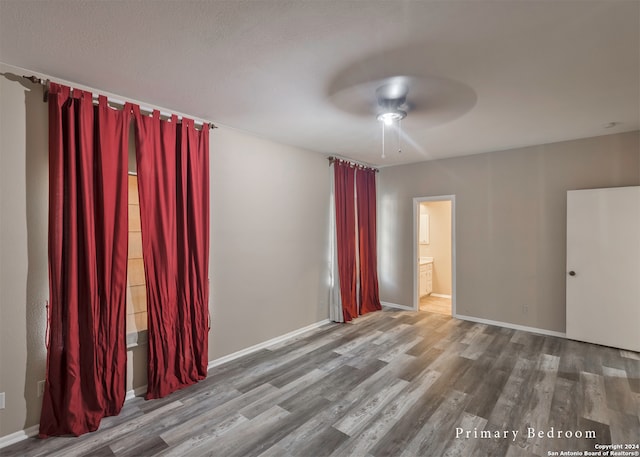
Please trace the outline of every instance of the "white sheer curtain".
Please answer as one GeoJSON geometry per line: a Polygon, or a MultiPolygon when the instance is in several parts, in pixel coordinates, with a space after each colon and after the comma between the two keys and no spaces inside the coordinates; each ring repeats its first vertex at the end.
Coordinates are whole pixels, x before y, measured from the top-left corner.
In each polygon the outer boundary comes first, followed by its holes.
{"type": "Polygon", "coordinates": [[[337,322],[344,322],[338,270],[337,241],[336,215],[335,202],[335,175],[333,171],[333,163],[331,163],[331,178],[330,213],[330,254],[329,277],[330,281],[329,288],[329,302],[330,320],[337,322]]]}

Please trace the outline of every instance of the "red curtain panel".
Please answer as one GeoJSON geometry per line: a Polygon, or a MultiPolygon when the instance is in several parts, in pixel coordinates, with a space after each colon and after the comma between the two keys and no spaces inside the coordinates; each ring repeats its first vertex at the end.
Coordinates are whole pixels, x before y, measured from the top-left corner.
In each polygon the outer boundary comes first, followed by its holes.
{"type": "Polygon", "coordinates": [[[358,316],[358,308],[356,292],[356,231],[354,190],[355,168],[348,163],[335,160],[334,164],[335,201],[336,219],[338,267],[344,322],[348,322],[358,316]]]}
{"type": "Polygon", "coordinates": [[[137,128],[136,133],[137,164],[143,249],[147,292],[149,350],[147,399],[161,398],[176,390],[192,384],[206,377],[208,358],[208,265],[209,243],[209,166],[208,157],[209,129],[206,123],[200,132],[194,128],[193,120],[183,119],[180,124],[175,116],[169,121],[161,121],[158,110],[150,117],[141,115],[138,108],[134,107],[137,128]]]}
{"type": "Polygon", "coordinates": [[[126,360],[125,308],[127,255],[127,160],[129,123],[131,108],[128,104],[123,111],[111,110],[105,98],[100,96],[99,106],[94,107],[91,93],[51,83],[49,91],[49,233],[50,321],[46,379],[40,424],[40,437],[66,434],[79,435],[97,429],[103,417],[118,414],[125,400],[126,360]]]}
{"type": "Polygon", "coordinates": [[[364,314],[381,309],[378,286],[377,264],[376,211],[376,185],[375,181],[376,173],[373,169],[358,169],[356,173],[356,183],[359,249],[360,283],[360,314],[364,314]]]}

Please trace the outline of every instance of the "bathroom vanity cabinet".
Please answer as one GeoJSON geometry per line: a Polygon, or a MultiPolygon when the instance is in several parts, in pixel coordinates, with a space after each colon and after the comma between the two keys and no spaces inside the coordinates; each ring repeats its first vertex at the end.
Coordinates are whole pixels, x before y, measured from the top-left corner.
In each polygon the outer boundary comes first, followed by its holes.
{"type": "Polygon", "coordinates": [[[421,263],[419,266],[419,288],[420,296],[424,296],[432,293],[433,289],[433,262],[428,262],[426,263],[421,263]]]}

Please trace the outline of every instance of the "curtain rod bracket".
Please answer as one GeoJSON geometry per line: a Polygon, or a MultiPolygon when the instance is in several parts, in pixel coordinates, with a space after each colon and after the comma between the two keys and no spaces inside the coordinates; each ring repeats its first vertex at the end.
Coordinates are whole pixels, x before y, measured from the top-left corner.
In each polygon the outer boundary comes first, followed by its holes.
{"type": "Polygon", "coordinates": [[[36,76],[29,76],[23,75],[22,77],[30,81],[35,84],[42,84],[43,82],[44,81],[36,76]]]}
{"type": "Polygon", "coordinates": [[[30,81],[34,84],[38,84],[43,86],[43,102],[47,102],[48,100],[49,88],[49,83],[50,83],[49,79],[43,79],[38,77],[34,75],[30,76],[22,75],[22,77],[30,81]]]}

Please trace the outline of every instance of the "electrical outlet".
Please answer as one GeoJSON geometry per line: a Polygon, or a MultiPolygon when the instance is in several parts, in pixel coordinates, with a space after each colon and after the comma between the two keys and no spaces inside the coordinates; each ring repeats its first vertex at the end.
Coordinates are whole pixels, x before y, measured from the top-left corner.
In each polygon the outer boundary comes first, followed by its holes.
{"type": "Polygon", "coordinates": [[[42,380],[38,382],[37,387],[37,395],[38,397],[42,397],[44,393],[45,387],[45,380],[42,380]]]}
{"type": "Polygon", "coordinates": [[[2,392],[0,394],[0,409],[5,409],[5,394],[6,393],[2,392]]]}
{"type": "Polygon", "coordinates": [[[524,314],[528,314],[528,305],[526,304],[524,304],[522,308],[523,315],[524,314]]]}

